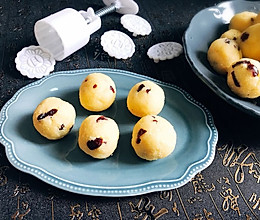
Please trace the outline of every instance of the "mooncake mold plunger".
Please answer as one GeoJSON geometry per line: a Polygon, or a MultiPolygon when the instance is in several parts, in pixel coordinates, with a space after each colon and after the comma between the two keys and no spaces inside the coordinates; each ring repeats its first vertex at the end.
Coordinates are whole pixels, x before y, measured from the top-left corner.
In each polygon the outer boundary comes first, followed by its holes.
{"type": "Polygon", "coordinates": [[[39,45],[49,50],[53,55],[55,59],[59,61],[62,60],[76,51],[87,44],[90,38],[90,35],[96,31],[101,27],[101,17],[109,13],[116,12],[123,14],[134,14],[138,13],[139,9],[138,5],[132,0],[102,0],[106,6],[95,13],[91,7],[86,10],[88,11],[78,11],[71,8],[67,8],[60,11],[40,20],[35,23],[34,30],[36,39],[39,45]]]}
{"type": "Polygon", "coordinates": [[[55,60],[60,61],[64,59],[87,44],[89,41],[91,34],[101,28],[101,17],[109,13],[114,12],[122,14],[134,14],[138,13],[139,9],[138,5],[132,0],[102,0],[106,6],[95,13],[93,8],[89,7],[86,11],[80,11],[70,8],[66,8],[36,22],[34,26],[34,33],[39,46],[35,47],[27,47],[21,50],[24,52],[18,53],[19,55],[15,60],[17,69],[24,75],[33,78],[40,78],[49,74],[54,68],[52,67],[55,63],[55,60]],[[47,62],[51,64],[50,68],[41,68],[40,74],[30,70],[42,65],[45,67],[47,62]],[[44,53],[39,53],[39,51],[44,51],[44,53]],[[45,54],[49,51],[49,55],[45,54]]]}

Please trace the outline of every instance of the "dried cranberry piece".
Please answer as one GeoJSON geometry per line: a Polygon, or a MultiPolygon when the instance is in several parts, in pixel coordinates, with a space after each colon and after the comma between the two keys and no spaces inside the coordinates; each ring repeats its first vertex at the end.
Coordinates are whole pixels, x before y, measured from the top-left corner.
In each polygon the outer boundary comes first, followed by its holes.
{"type": "Polygon", "coordinates": [[[228,44],[230,44],[230,39],[225,39],[225,41],[224,42],[228,44]]]}
{"type": "Polygon", "coordinates": [[[98,148],[102,145],[103,141],[103,139],[101,138],[97,138],[93,140],[89,140],[87,143],[87,145],[90,150],[94,150],[98,148]]]}
{"type": "Polygon", "coordinates": [[[136,143],[139,144],[140,144],[141,140],[141,138],[140,137],[147,132],[147,131],[141,128],[138,132],[137,137],[136,143]]]}
{"type": "Polygon", "coordinates": [[[137,92],[140,92],[142,89],[143,88],[146,86],[143,84],[142,84],[138,87],[137,92]]]}
{"type": "Polygon", "coordinates": [[[61,124],[61,128],[60,126],[59,130],[63,130],[65,126],[64,124],[61,124]]]}
{"type": "Polygon", "coordinates": [[[153,116],[151,117],[154,118],[152,121],[157,123],[159,121],[155,119],[157,117],[153,116]]]}
{"type": "Polygon", "coordinates": [[[238,65],[243,64],[247,64],[247,69],[251,71],[253,76],[255,77],[260,74],[259,73],[259,72],[258,68],[249,61],[247,60],[241,60],[243,61],[239,61],[232,65],[232,68],[236,67],[238,65]]]}
{"type": "Polygon", "coordinates": [[[111,86],[110,85],[110,89],[114,94],[115,92],[115,91],[113,87],[111,86]]]}
{"type": "Polygon", "coordinates": [[[94,83],[93,88],[97,88],[97,84],[95,84],[94,83]]]}
{"type": "Polygon", "coordinates": [[[57,113],[58,109],[51,109],[51,110],[45,113],[40,113],[42,114],[38,115],[37,120],[41,120],[48,116],[52,116],[57,113]]]}
{"type": "Polygon", "coordinates": [[[99,120],[108,120],[106,117],[102,116],[100,116],[100,117],[96,119],[97,124],[99,120]]]}
{"type": "Polygon", "coordinates": [[[240,84],[235,75],[234,71],[231,72],[231,73],[233,81],[234,81],[235,86],[240,87],[240,84]]]}
{"type": "Polygon", "coordinates": [[[254,65],[250,63],[249,63],[247,67],[248,70],[251,70],[253,77],[256,77],[259,73],[258,68],[254,65]]]}
{"type": "Polygon", "coordinates": [[[242,37],[240,37],[242,41],[244,41],[248,39],[249,35],[249,33],[245,32],[240,36],[242,37]]]}
{"type": "Polygon", "coordinates": [[[246,60],[241,60],[243,61],[239,61],[232,65],[232,68],[234,68],[239,65],[242,64],[246,64],[250,63],[250,62],[246,60]]]}

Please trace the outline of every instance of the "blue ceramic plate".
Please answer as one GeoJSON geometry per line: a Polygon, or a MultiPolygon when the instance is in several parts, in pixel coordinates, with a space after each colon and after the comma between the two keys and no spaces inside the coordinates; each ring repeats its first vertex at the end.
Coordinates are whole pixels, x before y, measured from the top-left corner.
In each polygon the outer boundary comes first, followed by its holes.
{"type": "Polygon", "coordinates": [[[227,85],[225,76],[221,76],[214,72],[214,71],[210,66],[207,60],[207,51],[210,44],[228,29],[228,25],[232,16],[237,13],[244,11],[251,11],[259,13],[260,11],[260,1],[242,1],[239,0],[235,1],[228,1],[203,10],[196,14],[191,21],[189,26],[184,35],[183,40],[185,54],[189,63],[194,71],[204,83],[208,86],[219,96],[229,103],[242,110],[254,115],[260,116],[260,98],[251,100],[247,99],[242,99],[232,93],[227,85]]]}
{"type": "Polygon", "coordinates": [[[150,78],[121,70],[107,69],[88,69],[54,73],[19,90],[4,106],[1,111],[0,128],[0,140],[6,149],[6,154],[11,164],[20,170],[29,173],[54,186],[69,191],[82,194],[104,196],[128,196],[142,194],[155,191],[177,188],[188,182],[195,174],[204,169],[214,160],[215,148],[218,136],[212,117],[209,111],[184,91],[175,86],[163,83],[150,78]],[[130,144],[132,128],[138,119],[129,112],[126,106],[126,98],[131,87],[138,82],[148,79],[154,81],[164,89],[166,97],[166,103],[160,115],[170,121],[175,127],[177,135],[177,144],[173,153],[166,158],[157,161],[149,162],[138,158],[130,144]],[[115,103],[107,110],[100,114],[113,118],[119,124],[120,136],[118,147],[112,156],[105,160],[97,160],[92,158],[79,149],[77,144],[78,130],[82,121],[89,115],[93,113],[87,111],[81,107],[78,97],[78,90],[81,83],[88,74],[94,72],[103,72],[113,79],[117,87],[117,95],[115,103]],[[32,115],[34,110],[41,101],[50,96],[56,96],[73,104],[77,113],[76,123],[69,135],[59,141],[50,141],[40,136],[34,128],[32,122],[32,115]]]}

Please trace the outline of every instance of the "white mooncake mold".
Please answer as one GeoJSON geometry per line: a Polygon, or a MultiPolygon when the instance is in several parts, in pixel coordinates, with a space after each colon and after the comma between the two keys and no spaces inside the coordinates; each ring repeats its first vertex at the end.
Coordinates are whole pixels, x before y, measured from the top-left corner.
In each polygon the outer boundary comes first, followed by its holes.
{"type": "Polygon", "coordinates": [[[133,36],[141,35],[143,36],[148,35],[150,34],[152,30],[151,26],[148,21],[141,17],[137,15],[130,14],[126,14],[121,17],[120,21],[124,28],[125,28],[129,31],[133,33],[133,36]]]}
{"type": "Polygon", "coordinates": [[[161,60],[172,59],[179,56],[179,55],[183,53],[183,49],[182,45],[176,42],[163,42],[154,45],[148,49],[147,55],[148,55],[150,59],[153,59],[155,63],[157,63],[161,60]]]}
{"type": "Polygon", "coordinates": [[[26,76],[29,78],[42,78],[42,77],[50,74],[50,72],[54,70],[55,60],[52,54],[50,54],[48,50],[43,48],[39,46],[31,46],[23,48],[19,53],[18,51],[17,56],[15,60],[17,70],[19,70],[20,71],[22,75],[26,76]]]}
{"type": "Polygon", "coordinates": [[[134,54],[135,50],[135,45],[132,39],[127,35],[122,32],[114,30],[112,30],[105,32],[101,37],[101,44],[105,52],[106,52],[110,55],[108,56],[114,57],[118,59],[125,59],[129,58],[134,54]]]}

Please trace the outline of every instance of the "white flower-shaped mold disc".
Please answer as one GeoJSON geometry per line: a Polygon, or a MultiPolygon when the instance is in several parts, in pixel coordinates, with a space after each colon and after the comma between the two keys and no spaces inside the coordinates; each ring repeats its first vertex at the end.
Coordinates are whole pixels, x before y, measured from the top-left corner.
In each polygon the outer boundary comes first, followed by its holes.
{"type": "Polygon", "coordinates": [[[135,51],[135,45],[131,38],[127,35],[122,32],[114,30],[112,30],[105,32],[101,37],[101,44],[103,48],[103,50],[107,52],[110,55],[108,56],[114,57],[118,59],[126,59],[132,56],[135,51]]]}
{"type": "Polygon", "coordinates": [[[148,54],[149,58],[153,59],[155,63],[157,63],[161,60],[172,59],[175,57],[178,57],[182,52],[183,54],[183,49],[182,45],[176,42],[163,42],[154,45],[148,49],[147,56],[148,54]]]}
{"type": "Polygon", "coordinates": [[[133,36],[142,35],[142,36],[149,35],[151,32],[152,31],[151,26],[148,21],[141,17],[137,15],[129,14],[125,14],[127,15],[123,15],[120,20],[123,27],[127,29],[129,31],[133,33],[133,36]]]}
{"type": "Polygon", "coordinates": [[[17,70],[21,72],[21,74],[30,78],[42,78],[42,77],[47,75],[52,71],[54,70],[55,60],[53,56],[48,50],[43,48],[39,46],[31,46],[23,48],[19,53],[18,51],[17,56],[15,59],[16,66],[17,70]]]}

